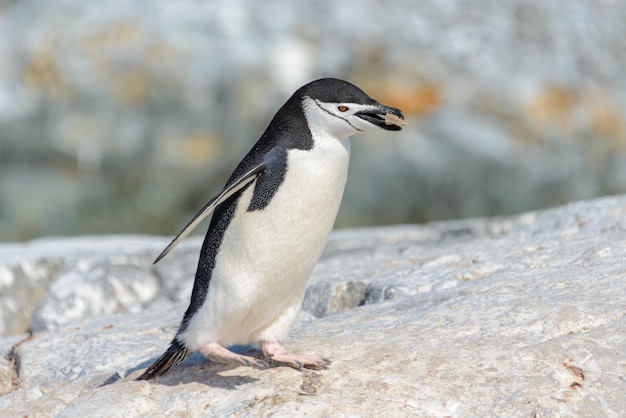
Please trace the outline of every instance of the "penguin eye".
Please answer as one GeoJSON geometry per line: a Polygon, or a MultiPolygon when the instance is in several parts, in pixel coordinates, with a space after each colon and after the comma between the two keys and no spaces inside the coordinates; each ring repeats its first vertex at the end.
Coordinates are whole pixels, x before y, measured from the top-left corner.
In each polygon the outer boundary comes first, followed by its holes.
{"type": "Polygon", "coordinates": [[[341,112],[345,112],[350,109],[346,106],[340,105],[342,106],[338,106],[337,109],[341,112]]]}

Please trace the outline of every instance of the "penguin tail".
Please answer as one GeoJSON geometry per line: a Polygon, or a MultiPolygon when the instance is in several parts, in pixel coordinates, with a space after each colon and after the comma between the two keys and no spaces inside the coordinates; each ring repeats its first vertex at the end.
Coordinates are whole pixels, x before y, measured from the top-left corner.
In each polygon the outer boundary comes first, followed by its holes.
{"type": "Polygon", "coordinates": [[[165,352],[149,367],[145,370],[143,374],[136,378],[135,380],[149,380],[166,372],[172,367],[181,363],[194,352],[190,350],[176,338],[174,338],[165,352]]]}

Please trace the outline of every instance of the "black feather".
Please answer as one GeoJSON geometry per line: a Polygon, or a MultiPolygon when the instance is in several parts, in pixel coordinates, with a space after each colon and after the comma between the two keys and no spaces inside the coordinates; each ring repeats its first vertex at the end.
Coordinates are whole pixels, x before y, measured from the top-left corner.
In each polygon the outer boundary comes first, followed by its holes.
{"type": "Polygon", "coordinates": [[[163,355],[157,360],[140,376],[135,379],[138,380],[148,380],[164,373],[172,367],[181,363],[193,353],[193,352],[189,350],[175,337],[170,344],[170,345],[163,355]]]}

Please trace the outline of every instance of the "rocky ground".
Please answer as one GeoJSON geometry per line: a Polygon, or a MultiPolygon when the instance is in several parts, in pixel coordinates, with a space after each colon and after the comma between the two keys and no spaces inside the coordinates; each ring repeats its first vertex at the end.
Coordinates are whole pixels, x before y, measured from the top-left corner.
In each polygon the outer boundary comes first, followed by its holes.
{"type": "Polygon", "coordinates": [[[506,218],[470,220],[335,232],[310,282],[303,311],[286,346],[295,352],[315,352],[333,360],[329,370],[301,372],[286,368],[257,369],[219,366],[197,356],[151,383],[132,381],[167,345],[186,306],[199,240],[190,240],[153,269],[149,263],[167,240],[161,238],[124,236],[44,240],[0,246],[0,278],[4,313],[12,304],[26,307],[21,315],[5,315],[0,366],[0,416],[20,417],[75,416],[309,416],[404,415],[499,416],[620,416],[626,408],[626,303],[626,195],[569,204],[563,207],[506,218]],[[28,326],[36,331],[31,337],[23,333],[28,326]]]}

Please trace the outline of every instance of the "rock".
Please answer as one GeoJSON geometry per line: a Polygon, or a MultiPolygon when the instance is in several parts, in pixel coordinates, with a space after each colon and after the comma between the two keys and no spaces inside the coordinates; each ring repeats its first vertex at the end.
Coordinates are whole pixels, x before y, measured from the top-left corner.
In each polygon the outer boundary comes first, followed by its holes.
{"type": "Polygon", "coordinates": [[[0,335],[10,335],[24,332],[30,328],[33,314],[45,296],[49,285],[55,278],[63,263],[62,259],[51,256],[39,256],[35,255],[21,260],[15,258],[12,254],[8,255],[0,244],[0,335]]]}
{"type": "Polygon", "coordinates": [[[15,356],[13,355],[16,345],[26,340],[29,336],[13,336],[15,337],[0,338],[0,348],[1,352],[0,363],[0,396],[11,392],[17,389],[18,380],[17,371],[18,367],[15,356]]]}
{"type": "Polygon", "coordinates": [[[626,195],[570,204],[563,207],[508,218],[446,222],[420,226],[335,232],[310,285],[323,287],[326,293],[309,303],[327,316],[311,320],[299,319],[286,346],[296,352],[314,352],[333,359],[328,371],[298,371],[286,368],[257,369],[217,365],[196,357],[151,382],[132,380],[164,349],[174,333],[185,304],[172,304],[167,308],[152,307],[144,311],[89,318],[34,335],[18,345],[5,343],[5,349],[16,361],[17,390],[0,397],[0,416],[174,416],[182,414],[193,416],[393,415],[398,416],[619,416],[626,408],[626,360],[623,355],[626,339],[626,281],[623,276],[626,257],[626,195]]]}
{"type": "Polygon", "coordinates": [[[191,291],[200,242],[197,238],[188,240],[177,249],[177,258],[171,257],[153,268],[152,260],[167,243],[165,239],[136,236],[112,236],[108,237],[87,237],[68,239],[49,238],[36,240],[23,244],[0,244],[0,305],[2,309],[1,334],[8,335],[22,333],[28,330],[39,331],[47,329],[55,329],[78,319],[119,312],[136,312],[154,304],[164,305],[188,300],[191,291]]]}
{"type": "MultiPolygon", "coordinates": [[[[607,231],[626,229],[626,220],[621,217],[621,198],[610,198],[589,202],[575,203],[556,209],[527,213],[512,217],[484,219],[473,219],[433,223],[423,226],[400,226],[361,230],[337,231],[332,235],[323,258],[314,271],[307,290],[304,309],[319,317],[361,305],[458,286],[465,282],[483,278],[501,270],[507,271],[513,268],[510,257],[502,254],[507,263],[484,263],[480,257],[494,258],[503,250],[499,248],[500,239],[513,240],[522,242],[548,235],[553,239],[558,230],[558,239],[571,239],[580,235],[587,236],[603,234],[607,231]],[[474,253],[474,258],[464,257],[468,243],[478,240],[490,241],[489,254],[474,253]],[[610,217],[604,214],[612,210],[610,217]],[[353,290],[345,295],[348,288],[353,290]]],[[[548,249],[541,247],[543,257],[559,257],[560,251],[557,247],[551,254],[548,249]]]]}

